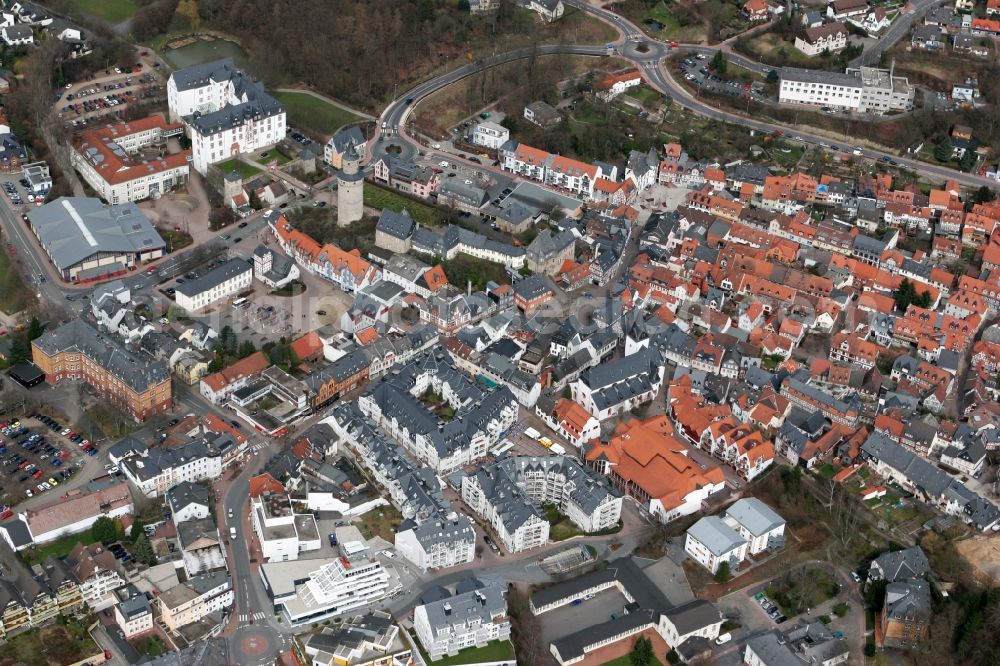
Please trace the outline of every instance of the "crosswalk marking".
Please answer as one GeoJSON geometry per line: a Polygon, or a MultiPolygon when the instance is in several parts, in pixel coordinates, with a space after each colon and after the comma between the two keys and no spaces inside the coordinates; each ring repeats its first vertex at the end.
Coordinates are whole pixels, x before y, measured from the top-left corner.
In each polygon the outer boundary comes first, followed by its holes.
{"type": "Polygon", "coordinates": [[[263,612],[259,612],[254,614],[254,619],[257,620],[262,620],[265,618],[265,614],[263,612]]]}

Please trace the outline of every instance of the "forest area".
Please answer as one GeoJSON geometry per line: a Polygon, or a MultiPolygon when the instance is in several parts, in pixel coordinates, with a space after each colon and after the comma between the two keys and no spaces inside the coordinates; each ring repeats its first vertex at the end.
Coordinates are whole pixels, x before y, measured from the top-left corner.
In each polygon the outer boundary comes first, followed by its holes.
{"type": "Polygon", "coordinates": [[[234,36],[260,66],[260,72],[269,83],[302,83],[367,110],[376,110],[400,88],[438,70],[449,69],[485,53],[500,52],[537,43],[585,41],[597,43],[606,37],[605,26],[572,11],[552,25],[543,24],[535,14],[504,1],[497,12],[488,16],[471,16],[467,0],[385,0],[376,3],[369,0],[199,0],[197,6],[200,25],[234,36]]]}

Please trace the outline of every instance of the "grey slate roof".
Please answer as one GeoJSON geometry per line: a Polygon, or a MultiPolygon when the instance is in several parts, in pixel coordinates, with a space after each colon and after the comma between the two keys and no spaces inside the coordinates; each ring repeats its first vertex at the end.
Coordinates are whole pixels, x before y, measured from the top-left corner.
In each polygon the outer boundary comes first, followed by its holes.
{"type": "Polygon", "coordinates": [[[922,550],[918,545],[903,550],[886,552],[875,559],[872,563],[870,571],[872,575],[889,582],[893,582],[924,577],[931,571],[930,563],[922,550]]]}
{"type": "Polygon", "coordinates": [[[98,253],[131,254],[165,248],[165,243],[139,208],[131,203],[105,207],[97,198],[71,197],[61,197],[27,213],[29,222],[55,265],[61,269],[67,269],[98,253]]]}
{"type": "Polygon", "coordinates": [[[762,501],[754,497],[749,497],[738,500],[725,511],[726,516],[733,518],[755,536],[760,536],[785,523],[783,518],[762,501]]]}
{"type": "Polygon", "coordinates": [[[435,637],[452,632],[455,625],[464,626],[471,624],[488,624],[498,617],[506,616],[507,606],[504,596],[507,587],[494,584],[469,592],[456,595],[424,605],[431,633],[435,637]]]}
{"type": "Polygon", "coordinates": [[[219,82],[243,76],[236,67],[233,58],[226,58],[189,67],[175,71],[171,76],[178,90],[184,91],[205,86],[211,82],[219,82]]]}
{"type": "Polygon", "coordinates": [[[176,291],[190,297],[209,290],[239,275],[253,271],[253,266],[242,259],[234,258],[218,266],[199,278],[175,285],[176,291]]]}
{"type": "Polygon", "coordinates": [[[209,492],[207,486],[193,483],[185,481],[173,486],[166,491],[166,500],[170,507],[171,513],[175,516],[182,509],[193,504],[209,507],[209,492]]]}
{"type": "Polygon", "coordinates": [[[695,599],[665,611],[664,615],[673,623],[679,635],[685,635],[720,622],[722,618],[715,605],[702,599],[695,599]]]}
{"type": "Polygon", "coordinates": [[[687,534],[702,544],[714,555],[720,557],[747,542],[733,529],[717,516],[706,516],[699,520],[687,530],[687,534]]]}
{"type": "Polygon", "coordinates": [[[408,239],[416,228],[416,224],[405,209],[398,213],[386,208],[382,209],[375,231],[380,231],[402,240],[408,239]]]}
{"type": "Polygon", "coordinates": [[[101,332],[82,319],[74,319],[59,327],[47,332],[31,343],[48,355],[70,350],[78,350],[116,377],[135,392],[140,393],[169,379],[169,370],[164,362],[135,354],[127,350],[117,341],[101,332]]]}

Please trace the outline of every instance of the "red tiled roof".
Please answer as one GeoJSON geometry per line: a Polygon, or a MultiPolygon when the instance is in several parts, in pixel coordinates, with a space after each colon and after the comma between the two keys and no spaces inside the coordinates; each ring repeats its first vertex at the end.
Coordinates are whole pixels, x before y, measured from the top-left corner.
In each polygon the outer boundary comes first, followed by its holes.
{"type": "Polygon", "coordinates": [[[148,176],[150,174],[186,166],[192,150],[186,150],[157,159],[146,161],[136,161],[117,144],[122,138],[159,127],[164,130],[180,128],[179,124],[166,123],[160,115],[155,115],[129,122],[113,124],[84,131],[80,136],[81,140],[76,149],[86,163],[91,165],[102,179],[113,185],[148,176]]]}

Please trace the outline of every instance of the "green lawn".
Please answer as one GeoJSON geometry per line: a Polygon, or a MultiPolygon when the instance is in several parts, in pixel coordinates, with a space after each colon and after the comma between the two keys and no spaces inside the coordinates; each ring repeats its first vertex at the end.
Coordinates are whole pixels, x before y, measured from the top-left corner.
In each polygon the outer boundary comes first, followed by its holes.
{"type": "Polygon", "coordinates": [[[24,310],[31,302],[33,291],[28,289],[16,267],[14,266],[9,253],[4,249],[0,253],[0,309],[9,314],[13,314],[24,310]]]}
{"type": "Polygon", "coordinates": [[[644,85],[639,86],[639,87],[629,91],[627,95],[637,100],[645,106],[653,106],[662,101],[664,97],[662,94],[644,85]]]}
{"type": "Polygon", "coordinates": [[[321,99],[305,93],[291,92],[277,92],[274,96],[285,105],[290,125],[303,128],[325,136],[330,136],[342,127],[360,122],[362,118],[348,111],[328,103],[321,99]]]}
{"type": "Polygon", "coordinates": [[[269,161],[275,161],[280,166],[289,162],[290,158],[282,152],[276,148],[271,148],[254,155],[253,160],[266,165],[269,161]]]}
{"type": "Polygon", "coordinates": [[[554,542],[561,541],[577,536],[582,535],[584,532],[574,525],[567,517],[550,526],[550,540],[554,542]]]}
{"type": "Polygon", "coordinates": [[[838,473],[842,469],[837,465],[829,463],[824,463],[817,470],[820,476],[826,479],[830,479],[838,473]]]}
{"type": "Polygon", "coordinates": [[[363,201],[365,206],[381,211],[384,207],[397,212],[406,209],[412,218],[417,222],[426,226],[439,226],[441,214],[437,209],[429,205],[402,195],[385,188],[365,182],[364,186],[363,201]]]}
{"type": "MultiPolygon", "coordinates": [[[[618,658],[604,663],[602,666],[631,666],[630,655],[625,655],[618,658]]],[[[662,662],[654,656],[649,666],[662,666],[662,662]]]]}
{"type": "Polygon", "coordinates": [[[237,158],[233,158],[214,165],[221,170],[224,175],[229,173],[234,170],[244,179],[250,178],[262,172],[260,169],[237,158]]]}
{"type": "Polygon", "coordinates": [[[137,7],[133,0],[72,0],[71,5],[80,13],[101,19],[110,24],[117,24],[130,18],[135,14],[137,7]]]}
{"type": "Polygon", "coordinates": [[[21,552],[24,559],[29,563],[42,562],[50,556],[57,558],[62,558],[68,555],[75,547],[78,542],[87,545],[94,542],[89,529],[81,533],[65,537],[61,539],[47,543],[41,546],[30,547],[21,552]]]}
{"type": "Polygon", "coordinates": [[[481,648],[474,647],[465,649],[453,656],[446,656],[434,661],[430,659],[421,645],[420,650],[426,664],[433,666],[460,666],[466,664],[474,664],[484,662],[496,662],[513,658],[513,649],[510,641],[493,641],[481,648]]]}
{"type": "Polygon", "coordinates": [[[699,41],[705,32],[701,25],[690,25],[686,27],[682,27],[665,2],[661,2],[648,12],[646,18],[657,21],[664,25],[663,29],[657,33],[652,26],[643,24],[642,27],[652,34],[662,39],[669,40],[699,41]]]}
{"type": "Polygon", "coordinates": [[[367,540],[378,536],[391,541],[403,517],[395,507],[388,505],[374,508],[361,516],[353,523],[367,540]]]}

